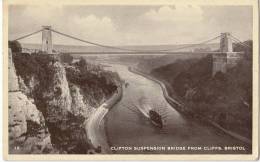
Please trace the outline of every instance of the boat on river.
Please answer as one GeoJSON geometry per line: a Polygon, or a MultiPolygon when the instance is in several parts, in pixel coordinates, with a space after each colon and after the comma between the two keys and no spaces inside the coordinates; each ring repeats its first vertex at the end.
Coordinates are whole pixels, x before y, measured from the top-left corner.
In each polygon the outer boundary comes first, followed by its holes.
{"type": "Polygon", "coordinates": [[[154,110],[150,110],[149,113],[149,117],[151,121],[151,123],[155,126],[159,128],[163,128],[163,124],[161,115],[155,111],[154,110]]]}
{"type": "Polygon", "coordinates": [[[127,109],[134,113],[143,115],[147,121],[151,122],[152,125],[158,128],[163,128],[163,116],[160,112],[160,107],[157,105],[151,105],[150,101],[149,101],[144,97],[138,99],[129,99],[132,101],[123,106],[129,108],[127,109]],[[138,104],[133,104],[135,100],[137,100],[138,104]]]}
{"type": "Polygon", "coordinates": [[[152,124],[158,128],[163,128],[163,124],[162,115],[160,114],[160,110],[158,105],[154,105],[154,103],[152,106],[151,102],[144,97],[143,97],[139,99],[139,106],[136,106],[141,112],[144,116],[148,118],[152,124]]]}

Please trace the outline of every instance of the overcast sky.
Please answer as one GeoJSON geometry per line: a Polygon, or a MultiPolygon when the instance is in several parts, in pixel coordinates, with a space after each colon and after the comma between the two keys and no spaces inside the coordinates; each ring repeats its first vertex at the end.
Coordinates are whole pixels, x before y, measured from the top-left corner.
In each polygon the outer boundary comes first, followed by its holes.
{"type": "MultiPolygon", "coordinates": [[[[84,39],[91,41],[108,45],[137,45],[170,44],[196,43],[216,36],[223,32],[230,32],[234,35],[242,40],[252,39],[252,8],[249,6],[181,6],[175,5],[173,6],[10,6],[9,11],[9,39],[11,40],[40,29],[42,25],[51,25],[53,29],[84,39]]],[[[53,34],[53,42],[56,44],[75,44],[82,45],[84,44],[53,34]]],[[[22,40],[22,42],[33,43],[41,43],[41,35],[40,33],[30,38],[22,40]]]]}

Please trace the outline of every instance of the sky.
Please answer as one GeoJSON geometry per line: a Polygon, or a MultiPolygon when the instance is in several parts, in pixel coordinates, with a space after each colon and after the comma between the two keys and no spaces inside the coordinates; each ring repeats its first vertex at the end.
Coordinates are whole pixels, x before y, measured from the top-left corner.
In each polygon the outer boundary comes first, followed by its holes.
{"type": "MultiPolygon", "coordinates": [[[[41,29],[42,25],[51,25],[53,29],[82,39],[107,45],[151,45],[176,44],[197,43],[217,36],[222,32],[229,32],[241,40],[245,40],[252,39],[252,7],[248,6],[198,6],[186,5],[158,6],[78,6],[74,5],[66,6],[24,6],[15,5],[9,7],[9,41],[41,29]]],[[[58,35],[53,33],[53,41],[55,44],[87,45],[58,35]]],[[[24,43],[41,43],[41,33],[20,41],[24,43]]]]}

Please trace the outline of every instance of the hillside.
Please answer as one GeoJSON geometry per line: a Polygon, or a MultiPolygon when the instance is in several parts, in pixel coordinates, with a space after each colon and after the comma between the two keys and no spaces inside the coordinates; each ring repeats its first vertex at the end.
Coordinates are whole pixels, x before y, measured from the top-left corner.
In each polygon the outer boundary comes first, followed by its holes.
{"type": "MultiPolygon", "coordinates": [[[[190,113],[197,113],[217,123],[226,129],[231,130],[249,138],[251,138],[252,132],[251,133],[252,123],[252,62],[251,58],[252,52],[250,49],[245,51],[245,58],[240,61],[235,67],[228,69],[227,73],[218,72],[213,78],[212,75],[212,57],[209,55],[200,59],[195,59],[179,60],[173,63],[152,70],[151,75],[167,83],[170,87],[169,89],[173,98],[176,97],[180,98],[186,105],[190,113]]],[[[241,47],[235,45],[235,51],[241,51],[241,47]]]]}
{"type": "Polygon", "coordinates": [[[158,68],[162,66],[165,66],[172,63],[177,62],[181,60],[185,60],[193,58],[200,58],[205,56],[207,54],[176,54],[172,55],[167,55],[163,56],[151,57],[144,59],[140,60],[138,64],[138,69],[146,73],[149,73],[154,69],[158,68]]]}
{"type": "Polygon", "coordinates": [[[120,78],[117,74],[105,70],[101,67],[92,64],[83,59],[83,58],[76,62],[68,64],[61,63],[57,57],[38,53],[30,54],[18,52],[8,54],[13,57],[13,72],[9,73],[15,76],[8,78],[17,84],[11,87],[17,87],[11,93],[9,85],[9,133],[10,153],[19,153],[25,154],[30,153],[65,153],[74,154],[87,153],[91,149],[95,149],[87,137],[84,123],[96,109],[100,105],[114,94],[120,82],[120,78]],[[20,147],[19,152],[15,148],[20,147]],[[21,112],[25,113],[19,114],[21,112]]]}

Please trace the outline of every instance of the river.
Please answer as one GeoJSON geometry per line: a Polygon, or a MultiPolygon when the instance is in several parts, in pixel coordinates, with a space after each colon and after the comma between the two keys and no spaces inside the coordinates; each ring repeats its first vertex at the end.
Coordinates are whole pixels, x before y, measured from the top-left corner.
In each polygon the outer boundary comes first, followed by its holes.
{"type": "Polygon", "coordinates": [[[190,154],[203,153],[207,154],[218,153],[224,153],[228,154],[233,153],[251,153],[251,148],[245,144],[204,123],[186,118],[168,104],[163,95],[163,92],[160,85],[139,75],[133,73],[128,70],[127,66],[116,64],[110,64],[110,67],[106,67],[106,69],[117,72],[122,79],[130,85],[124,87],[122,100],[115,105],[109,112],[106,117],[106,133],[110,147],[114,153],[121,154],[127,153],[152,154],[156,153],[165,154],[173,153],[174,154],[184,154],[188,153],[190,154]],[[159,114],[163,116],[163,121],[164,125],[163,129],[156,128],[145,116],[142,112],[146,112],[149,108],[154,109],[159,112],[159,114]],[[149,149],[143,150],[139,148],[144,146],[151,147],[157,146],[158,148],[154,150],[149,149]],[[225,147],[233,147],[226,150],[225,147]],[[147,106],[142,106],[144,102],[147,106]]]}

